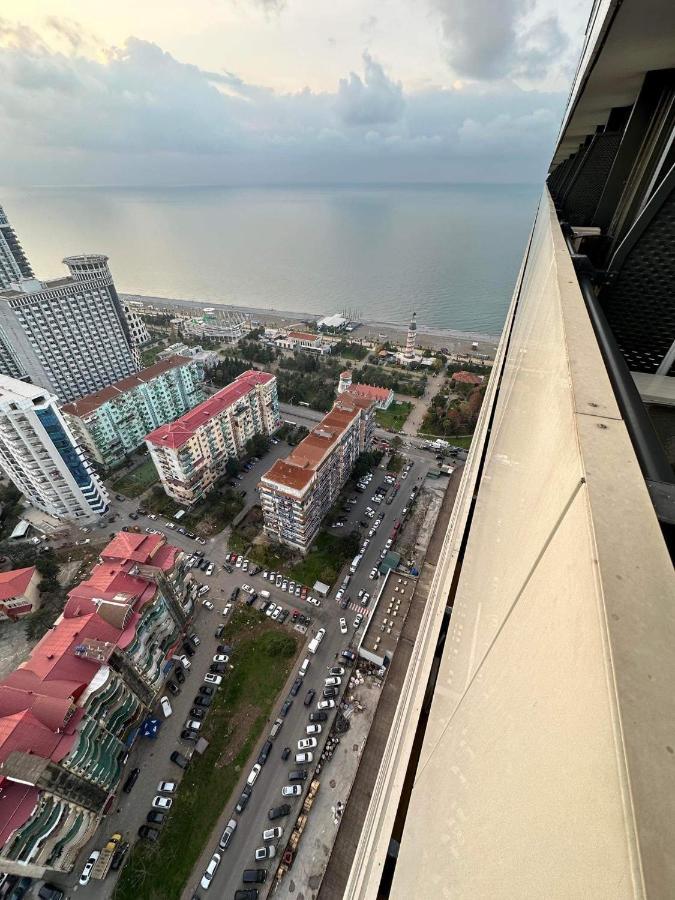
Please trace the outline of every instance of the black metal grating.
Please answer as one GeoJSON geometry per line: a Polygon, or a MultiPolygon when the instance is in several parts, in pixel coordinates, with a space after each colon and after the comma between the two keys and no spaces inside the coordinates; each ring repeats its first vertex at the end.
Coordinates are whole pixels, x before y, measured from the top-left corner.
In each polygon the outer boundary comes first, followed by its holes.
{"type": "MultiPolygon", "coordinates": [[[[614,280],[604,287],[599,298],[611,328],[631,370],[654,374],[675,340],[675,190],[671,192],[626,257],[614,280]]],[[[675,374],[674,367],[669,374],[675,374]]]]}
{"type": "Polygon", "coordinates": [[[563,183],[570,169],[573,164],[574,156],[571,156],[560,164],[552,174],[549,179],[549,188],[552,196],[555,201],[558,197],[563,183]]]}
{"type": "Polygon", "coordinates": [[[572,226],[590,225],[620,144],[621,136],[620,132],[608,132],[596,136],[566,194],[563,205],[564,214],[572,226]]]}

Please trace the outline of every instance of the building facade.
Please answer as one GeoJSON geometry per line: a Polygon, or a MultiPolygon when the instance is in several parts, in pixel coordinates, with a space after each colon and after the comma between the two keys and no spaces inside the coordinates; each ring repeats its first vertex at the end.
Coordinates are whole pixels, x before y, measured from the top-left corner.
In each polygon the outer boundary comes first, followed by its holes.
{"type": "Polygon", "coordinates": [[[84,521],[99,517],[107,511],[109,502],[108,494],[98,478],[57,406],[55,397],[43,389],[28,383],[0,375],[0,468],[33,506],[60,520],[69,521],[84,521]]]}
{"type": "Polygon", "coordinates": [[[29,262],[13,229],[2,207],[0,205],[0,289],[8,288],[11,283],[16,282],[23,278],[33,278],[33,272],[29,262]]]}
{"type": "Polygon", "coordinates": [[[40,576],[35,567],[33,566],[0,573],[0,620],[16,620],[30,614],[38,607],[39,603],[38,587],[40,582],[40,576]]]}
{"type": "Polygon", "coordinates": [[[325,341],[320,334],[315,334],[307,332],[291,331],[285,335],[280,337],[275,340],[275,344],[280,348],[294,351],[304,351],[316,353],[320,355],[326,355],[330,354],[332,349],[331,344],[325,341]]]}
{"type": "Polygon", "coordinates": [[[203,369],[197,361],[184,356],[172,356],[97,392],[65,405],[61,410],[76,436],[99,463],[107,468],[119,465],[131,453],[143,444],[147,434],[162,425],[176,419],[203,401],[205,395],[203,387],[203,369]]]}
{"type": "Polygon", "coordinates": [[[0,801],[0,870],[40,878],[46,870],[71,871],[82,848],[90,840],[122,780],[127,755],[144,717],[156,702],[189,617],[197,587],[185,566],[185,555],[159,535],[121,533],[102,551],[101,560],[87,580],[71,591],[61,618],[36,646],[26,662],[0,682],[0,801]]]}
{"type": "Polygon", "coordinates": [[[272,540],[285,544],[304,553],[308,550],[319,530],[323,518],[330,508],[349,476],[359,454],[370,448],[374,426],[374,402],[358,395],[342,394],[336,401],[332,409],[314,429],[293,450],[285,460],[278,460],[263,476],[259,485],[265,532],[272,540]]]}
{"type": "Polygon", "coordinates": [[[137,368],[141,368],[141,348],[151,340],[150,335],[139,310],[143,305],[125,298],[122,305],[129,329],[130,342],[137,368]]]}
{"type": "Polygon", "coordinates": [[[281,425],[275,377],[271,374],[254,370],[250,370],[241,374],[230,384],[173,423],[162,426],[148,435],[146,441],[166,493],[178,502],[190,505],[210,491],[216,482],[225,472],[228,459],[237,459],[244,454],[247,441],[255,435],[270,435],[281,425]]]}
{"type": "Polygon", "coordinates": [[[207,307],[203,311],[202,317],[189,317],[181,321],[181,329],[188,335],[215,340],[227,344],[235,344],[251,330],[250,316],[228,310],[219,310],[214,307],[207,307]]]}
{"type": "Polygon", "coordinates": [[[340,374],[338,385],[338,396],[347,393],[353,396],[359,396],[372,401],[377,409],[384,410],[388,409],[394,401],[394,391],[389,388],[379,387],[361,383],[354,383],[352,380],[352,371],[346,370],[340,374]]]}
{"type": "Polygon", "coordinates": [[[70,401],[98,390],[135,372],[138,367],[132,344],[131,332],[104,255],[87,255],[65,258],[70,275],[46,283],[28,276],[0,291],[0,372],[14,377],[28,379],[57,395],[60,401],[70,401]]]}

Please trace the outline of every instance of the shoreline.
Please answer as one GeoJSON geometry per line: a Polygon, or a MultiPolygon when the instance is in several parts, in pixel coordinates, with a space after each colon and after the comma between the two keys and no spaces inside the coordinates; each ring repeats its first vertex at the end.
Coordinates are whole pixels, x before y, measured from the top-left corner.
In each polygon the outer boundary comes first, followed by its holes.
{"type": "MultiPolygon", "coordinates": [[[[198,310],[211,306],[231,313],[236,312],[265,323],[279,323],[287,326],[305,321],[318,321],[324,314],[291,311],[237,305],[204,300],[171,298],[133,293],[120,292],[119,296],[123,300],[137,301],[157,308],[184,308],[198,310]]],[[[478,352],[487,353],[492,357],[501,336],[477,332],[465,332],[445,327],[427,326],[421,322],[417,322],[417,337],[427,341],[420,346],[429,346],[434,349],[447,345],[457,352],[470,352],[472,343],[476,341],[479,345],[478,352]]],[[[407,323],[401,324],[364,319],[352,332],[345,333],[346,339],[356,339],[380,336],[385,339],[405,337],[408,328],[407,323]]]]}

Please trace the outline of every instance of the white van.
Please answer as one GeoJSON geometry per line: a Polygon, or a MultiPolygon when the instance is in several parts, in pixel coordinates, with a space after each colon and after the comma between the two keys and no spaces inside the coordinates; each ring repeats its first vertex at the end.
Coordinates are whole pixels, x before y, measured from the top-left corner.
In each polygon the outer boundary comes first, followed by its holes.
{"type": "Polygon", "coordinates": [[[165,718],[167,718],[172,715],[172,708],[168,696],[161,696],[160,702],[165,718]]]}
{"type": "Polygon", "coordinates": [[[350,573],[353,574],[355,573],[360,563],[362,558],[362,554],[358,554],[353,560],[350,567],[350,573]]]}
{"type": "Polygon", "coordinates": [[[299,676],[303,678],[306,674],[310,664],[310,660],[308,656],[304,660],[299,670],[299,676]]]}
{"type": "Polygon", "coordinates": [[[317,638],[314,638],[309,644],[307,649],[309,653],[314,654],[316,653],[319,646],[320,642],[317,638]]]}
{"type": "Polygon", "coordinates": [[[258,592],[259,597],[264,598],[262,599],[266,600],[270,599],[270,592],[266,590],[262,590],[258,592]]]}

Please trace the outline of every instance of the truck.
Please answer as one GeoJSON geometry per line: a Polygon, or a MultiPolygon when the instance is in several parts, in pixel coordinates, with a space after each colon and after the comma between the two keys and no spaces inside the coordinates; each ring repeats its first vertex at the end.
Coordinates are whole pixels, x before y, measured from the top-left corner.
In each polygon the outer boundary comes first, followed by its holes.
{"type": "Polygon", "coordinates": [[[111,866],[114,854],[118,846],[122,839],[121,833],[114,833],[101,851],[91,871],[91,878],[100,880],[104,879],[107,875],[111,866]]]}
{"type": "Polygon", "coordinates": [[[362,558],[362,554],[358,554],[358,555],[354,557],[350,566],[350,573],[353,574],[355,573],[360,563],[362,558]]]}
{"type": "Polygon", "coordinates": [[[321,642],[315,638],[310,641],[307,649],[309,653],[314,654],[316,653],[319,646],[321,642]]]}

